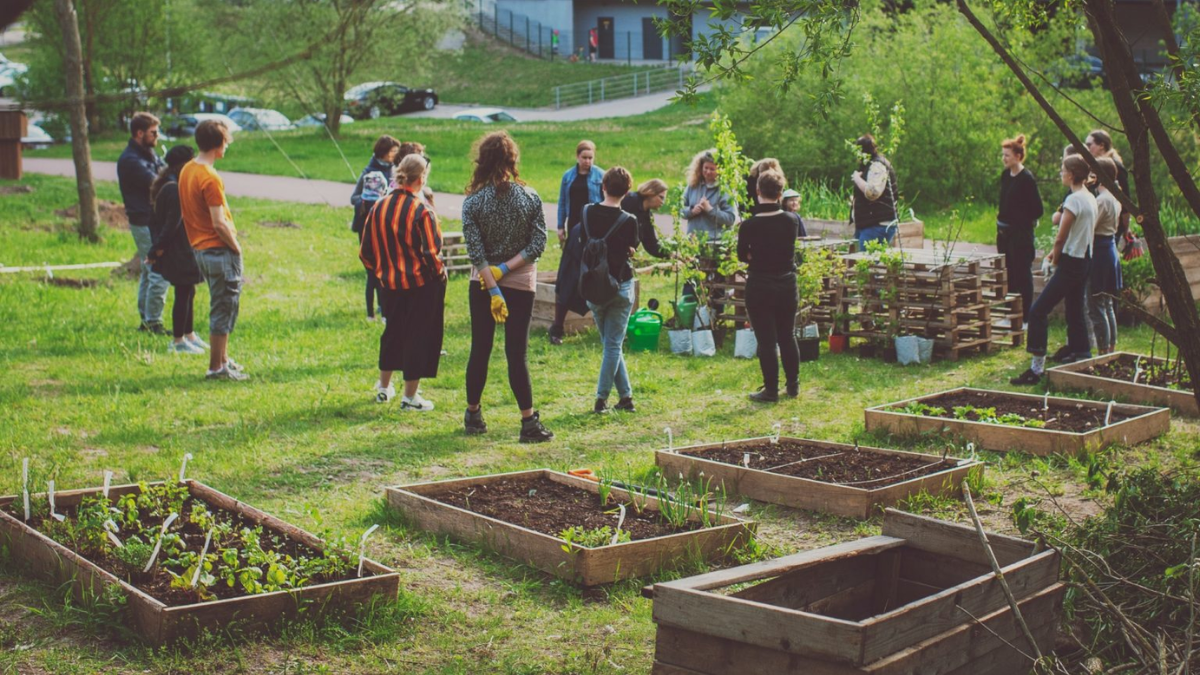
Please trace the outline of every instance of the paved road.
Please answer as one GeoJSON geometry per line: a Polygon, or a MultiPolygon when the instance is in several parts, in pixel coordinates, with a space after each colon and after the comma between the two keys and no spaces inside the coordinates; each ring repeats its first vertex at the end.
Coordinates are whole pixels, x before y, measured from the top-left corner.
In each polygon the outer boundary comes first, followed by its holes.
{"type": "MultiPolygon", "coordinates": [[[[638,115],[665,107],[675,94],[674,90],[588,105],[565,108],[561,110],[505,107],[504,109],[521,122],[534,121],[572,121],[631,116],[638,115]]],[[[450,119],[460,112],[477,108],[493,108],[497,106],[439,104],[434,110],[406,114],[406,118],[424,117],[442,119],[450,119]]],[[[707,91],[710,87],[700,87],[699,91],[707,91]]]]}

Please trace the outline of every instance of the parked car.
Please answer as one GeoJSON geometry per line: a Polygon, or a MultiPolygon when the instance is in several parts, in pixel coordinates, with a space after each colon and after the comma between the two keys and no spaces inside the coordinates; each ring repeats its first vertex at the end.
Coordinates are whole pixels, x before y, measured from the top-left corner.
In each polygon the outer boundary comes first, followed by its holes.
{"type": "Polygon", "coordinates": [[[28,69],[27,65],[5,59],[4,57],[0,56],[0,88],[0,97],[10,97],[15,96],[15,92],[18,77],[26,73],[28,69]]]}
{"type": "Polygon", "coordinates": [[[46,148],[53,144],[54,140],[42,127],[31,122],[27,124],[26,135],[21,138],[22,145],[27,148],[46,148]]]}
{"type": "Polygon", "coordinates": [[[188,138],[193,136],[196,128],[200,122],[212,119],[219,120],[225,123],[231,133],[239,132],[243,129],[239,124],[224,114],[214,113],[191,113],[168,118],[162,125],[166,134],[173,138],[188,138]]]}
{"type": "Polygon", "coordinates": [[[432,110],[440,100],[433,89],[412,89],[394,82],[369,82],[350,88],[344,96],[348,114],[355,119],[376,119],[383,116],[389,116],[411,110],[432,110]]]}
{"type": "MultiPolygon", "coordinates": [[[[323,113],[312,113],[295,121],[294,124],[297,127],[316,127],[324,125],[327,116],[323,113]]],[[[339,121],[341,125],[353,123],[355,120],[348,115],[342,114],[339,121]]]]}
{"type": "Polygon", "coordinates": [[[454,120],[483,123],[488,124],[500,122],[513,122],[518,121],[512,115],[502,109],[494,108],[479,108],[458,113],[454,116],[454,120]]]}
{"type": "Polygon", "coordinates": [[[247,131],[256,131],[265,129],[271,131],[293,130],[295,126],[286,116],[275,110],[255,108],[236,108],[228,113],[228,117],[247,131]]]}

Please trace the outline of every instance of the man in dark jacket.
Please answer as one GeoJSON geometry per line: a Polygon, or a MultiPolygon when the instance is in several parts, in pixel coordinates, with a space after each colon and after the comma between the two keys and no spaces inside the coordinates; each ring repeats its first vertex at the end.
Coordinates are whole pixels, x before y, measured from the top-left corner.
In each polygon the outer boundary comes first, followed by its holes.
{"type": "Polygon", "coordinates": [[[130,141],[118,160],[117,167],[120,190],[136,247],[138,260],[142,263],[137,296],[140,323],[139,330],[164,335],[168,333],[161,322],[169,283],[144,262],[153,242],[149,225],[155,211],[149,195],[151,183],[165,164],[154,152],[158,139],[160,120],[150,113],[137,112],[130,121],[130,141]]]}

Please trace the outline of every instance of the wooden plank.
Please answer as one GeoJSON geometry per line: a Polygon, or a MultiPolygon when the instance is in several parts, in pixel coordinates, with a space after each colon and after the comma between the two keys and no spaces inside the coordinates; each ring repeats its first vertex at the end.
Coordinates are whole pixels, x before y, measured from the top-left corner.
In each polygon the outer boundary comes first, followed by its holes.
{"type": "MultiPolygon", "coordinates": [[[[936,592],[965,582],[990,572],[990,567],[986,564],[964,560],[960,557],[928,552],[913,546],[905,549],[906,555],[902,557],[900,575],[905,580],[936,588],[936,592]]],[[[971,546],[968,542],[964,546],[971,546]]]]}
{"type": "MultiPolygon", "coordinates": [[[[882,530],[884,535],[908,540],[911,546],[926,551],[970,562],[990,569],[990,563],[978,540],[976,530],[972,527],[900,511],[895,509],[888,509],[885,514],[882,530]]],[[[1033,542],[989,532],[988,540],[1001,566],[1007,566],[1031,556],[1036,548],[1033,542]]]]}
{"type": "Polygon", "coordinates": [[[653,662],[651,674],[654,675],[705,675],[705,673],[673,665],[657,662],[653,662]]]}
{"type": "MultiPolygon", "coordinates": [[[[1086,391],[1109,398],[1145,405],[1165,406],[1185,415],[1195,417],[1200,416],[1200,406],[1192,392],[1102,377],[1080,371],[1112,361],[1124,356],[1140,356],[1125,352],[1114,353],[1049,369],[1047,373],[1050,384],[1056,390],[1069,389],[1086,391]]],[[[1148,357],[1143,356],[1143,361],[1149,363],[1148,357]]]]}
{"type": "MultiPolygon", "coordinates": [[[[812,604],[841,590],[860,585],[873,577],[876,571],[876,555],[864,555],[858,557],[829,561],[810,567],[795,570],[739,591],[731,595],[745,600],[809,612],[812,604]]],[[[897,549],[884,551],[881,555],[887,555],[897,549]]]]}

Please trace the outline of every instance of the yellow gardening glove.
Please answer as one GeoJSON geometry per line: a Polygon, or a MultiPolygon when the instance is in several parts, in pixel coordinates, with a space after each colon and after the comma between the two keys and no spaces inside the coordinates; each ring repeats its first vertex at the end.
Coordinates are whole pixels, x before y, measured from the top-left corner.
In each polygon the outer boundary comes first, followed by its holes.
{"type": "MultiPolygon", "coordinates": [[[[492,265],[490,268],[494,281],[498,282],[509,270],[506,264],[502,263],[501,265],[492,265]]],[[[486,290],[486,284],[481,273],[479,280],[481,285],[481,289],[486,290]]]]}
{"type": "Polygon", "coordinates": [[[490,290],[491,298],[491,313],[493,318],[496,323],[505,323],[508,316],[508,310],[506,302],[498,287],[490,290]]]}

